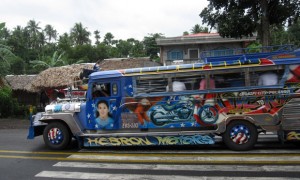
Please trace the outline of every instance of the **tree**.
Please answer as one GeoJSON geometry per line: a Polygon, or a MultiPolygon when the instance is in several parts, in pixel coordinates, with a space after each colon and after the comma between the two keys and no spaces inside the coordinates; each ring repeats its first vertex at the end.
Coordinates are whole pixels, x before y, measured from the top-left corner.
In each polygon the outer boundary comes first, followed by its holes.
{"type": "Polygon", "coordinates": [[[297,23],[294,24],[288,28],[288,33],[291,37],[291,41],[296,45],[299,47],[300,45],[300,18],[297,22],[297,23]]]}
{"type": "Polygon", "coordinates": [[[56,40],[57,36],[57,32],[51,25],[47,24],[44,29],[44,34],[45,32],[46,39],[48,39],[48,43],[50,43],[52,39],[56,40]]]}
{"type": "Polygon", "coordinates": [[[208,28],[206,27],[202,27],[198,24],[196,24],[193,28],[192,26],[191,33],[194,34],[201,33],[202,32],[207,33],[208,32],[208,28]]]}
{"type": "Polygon", "coordinates": [[[184,31],[183,34],[184,35],[189,35],[189,32],[188,31],[184,31]]]}
{"type": "Polygon", "coordinates": [[[80,45],[89,44],[91,43],[91,39],[90,41],[89,37],[91,33],[88,30],[87,32],[87,28],[83,28],[83,27],[82,23],[75,23],[74,27],[71,30],[70,37],[71,35],[71,37],[74,41],[75,45],[80,45]]]}
{"type": "Polygon", "coordinates": [[[238,0],[234,1],[230,0],[226,0],[222,1],[218,0],[209,0],[209,5],[201,11],[200,16],[202,18],[202,22],[207,24],[212,28],[216,28],[221,36],[226,37],[231,37],[240,38],[243,36],[253,36],[253,32],[258,32],[258,36],[264,46],[269,45],[270,31],[270,25],[278,25],[283,24],[287,21],[290,25],[296,22],[300,14],[300,4],[299,0],[261,0],[257,1],[249,0],[238,0]]]}
{"type": "Polygon", "coordinates": [[[41,41],[40,39],[41,37],[40,35],[41,31],[40,33],[41,28],[39,27],[39,23],[35,23],[37,22],[34,20],[30,20],[27,24],[26,28],[28,31],[30,39],[30,48],[35,49],[39,47],[40,47],[39,42],[41,41]]]}
{"type": "Polygon", "coordinates": [[[112,43],[114,38],[113,34],[109,32],[105,34],[104,38],[103,43],[107,45],[111,45],[114,43],[112,43]]]}
{"type": "Polygon", "coordinates": [[[98,45],[100,44],[100,37],[101,39],[100,35],[100,31],[96,30],[95,32],[94,30],[95,40],[96,38],[95,44],[98,45]]]}
{"type": "Polygon", "coordinates": [[[36,68],[41,67],[45,69],[52,67],[56,67],[58,66],[65,65],[65,63],[63,59],[63,57],[65,53],[63,52],[59,54],[58,51],[55,51],[52,56],[53,57],[45,56],[41,57],[40,60],[34,60],[29,62],[32,64],[33,64],[33,68],[36,68]]]}
{"type": "Polygon", "coordinates": [[[10,34],[9,30],[5,27],[5,23],[0,23],[0,42],[3,41],[7,40],[9,38],[10,34]]]}
{"type": "Polygon", "coordinates": [[[148,56],[150,56],[151,60],[152,59],[158,58],[159,48],[157,45],[156,40],[158,38],[164,37],[162,36],[164,35],[160,33],[156,33],[154,34],[148,34],[151,36],[145,36],[143,40],[143,43],[145,47],[147,57],[148,56]]]}

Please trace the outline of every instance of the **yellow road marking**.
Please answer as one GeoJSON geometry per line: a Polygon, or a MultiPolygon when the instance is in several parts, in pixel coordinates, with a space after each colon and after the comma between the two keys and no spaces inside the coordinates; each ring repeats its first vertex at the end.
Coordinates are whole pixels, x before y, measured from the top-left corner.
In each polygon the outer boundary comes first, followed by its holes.
{"type": "Polygon", "coordinates": [[[267,165],[288,165],[286,164],[293,165],[300,165],[300,161],[262,161],[240,161],[242,162],[236,161],[227,161],[217,160],[219,161],[214,160],[210,161],[194,160],[124,160],[104,159],[97,159],[79,158],[81,159],[75,158],[54,157],[48,157],[34,156],[36,157],[28,156],[12,156],[0,155],[0,158],[21,159],[45,160],[60,161],[77,161],[81,162],[82,161],[89,162],[93,162],[114,163],[146,163],[173,164],[226,164],[247,165],[254,165],[254,164],[258,165],[262,164],[267,165]]]}
{"type": "Polygon", "coordinates": [[[60,152],[56,151],[50,152],[44,151],[46,152],[40,151],[24,151],[4,150],[0,150],[0,153],[21,154],[43,155],[77,155],[88,156],[92,155],[113,156],[148,156],[169,157],[175,157],[173,156],[179,157],[177,156],[183,157],[187,156],[192,157],[275,157],[273,156],[282,157],[288,157],[292,156],[296,157],[300,156],[300,153],[290,153],[286,154],[282,153],[252,153],[248,154],[242,153],[123,153],[117,152],[119,153],[98,152],[60,152]]]}

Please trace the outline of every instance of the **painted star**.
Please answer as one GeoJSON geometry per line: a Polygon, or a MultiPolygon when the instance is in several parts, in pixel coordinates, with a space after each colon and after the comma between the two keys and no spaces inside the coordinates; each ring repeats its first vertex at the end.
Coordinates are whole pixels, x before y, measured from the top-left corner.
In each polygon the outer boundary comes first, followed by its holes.
{"type": "Polygon", "coordinates": [[[185,124],[183,123],[180,124],[181,127],[185,127],[185,124]]]}
{"type": "Polygon", "coordinates": [[[91,114],[89,112],[87,115],[88,120],[91,116],[91,114]]]}

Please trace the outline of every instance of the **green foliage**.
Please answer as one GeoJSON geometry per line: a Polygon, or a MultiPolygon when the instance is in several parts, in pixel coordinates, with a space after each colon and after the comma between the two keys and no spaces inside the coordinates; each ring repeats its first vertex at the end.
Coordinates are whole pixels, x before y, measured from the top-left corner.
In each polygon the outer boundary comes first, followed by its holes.
{"type": "Polygon", "coordinates": [[[40,67],[47,69],[47,68],[60,66],[65,65],[65,61],[63,60],[64,52],[63,52],[59,54],[58,51],[55,51],[52,56],[53,57],[47,56],[43,56],[39,59],[41,60],[34,60],[29,62],[32,64],[33,64],[33,68],[40,67]]]}
{"type": "Polygon", "coordinates": [[[256,53],[261,52],[261,49],[262,45],[261,44],[257,42],[254,42],[252,43],[247,46],[248,52],[245,53],[256,53]]]}
{"type": "Polygon", "coordinates": [[[87,32],[87,28],[84,28],[82,24],[83,23],[76,23],[72,29],[71,30],[71,37],[73,40],[75,44],[75,45],[79,45],[90,44],[91,40],[90,41],[89,37],[91,33],[88,30],[87,32]]]}
{"type": "Polygon", "coordinates": [[[0,24],[0,31],[5,27],[5,23],[3,22],[1,23],[0,24]]]}
{"type": "MultiPolygon", "coordinates": [[[[0,89],[0,118],[15,117],[28,117],[29,115],[29,106],[27,105],[20,105],[15,97],[13,99],[11,87],[5,86],[1,88],[0,89]]],[[[33,112],[36,113],[37,111],[35,106],[33,106],[33,112]]]]}
{"type": "Polygon", "coordinates": [[[113,41],[114,37],[112,34],[113,33],[106,33],[104,37],[103,43],[107,45],[113,45],[113,41]]]}
{"type": "Polygon", "coordinates": [[[294,43],[293,44],[297,45],[299,48],[300,44],[300,19],[297,21],[298,22],[294,24],[288,28],[288,33],[290,36],[290,41],[294,43]]]}
{"type": "Polygon", "coordinates": [[[254,32],[258,32],[261,39],[264,44],[269,40],[269,33],[270,25],[279,25],[283,24],[287,21],[291,24],[296,22],[299,16],[300,10],[300,4],[298,0],[286,0],[280,1],[274,0],[266,1],[268,0],[254,1],[250,0],[236,1],[231,1],[209,0],[209,4],[208,7],[204,8],[200,14],[203,23],[205,23],[212,28],[216,28],[221,36],[226,37],[233,37],[238,38],[244,36],[252,36],[254,32]]]}
{"type": "Polygon", "coordinates": [[[4,86],[4,87],[0,89],[0,118],[7,117],[8,117],[13,114],[14,107],[12,95],[12,90],[8,87],[4,86]]]}
{"type": "Polygon", "coordinates": [[[192,27],[191,32],[192,34],[203,33],[201,32],[205,33],[208,33],[208,28],[206,27],[202,27],[198,24],[197,24],[193,27],[192,27]]]}
{"type": "Polygon", "coordinates": [[[147,57],[148,56],[152,59],[154,59],[158,57],[158,55],[157,55],[159,52],[159,48],[156,43],[155,39],[158,38],[164,37],[163,36],[163,35],[159,33],[155,33],[157,34],[148,34],[151,36],[145,36],[143,40],[143,43],[145,47],[146,53],[147,57]]]}
{"type": "Polygon", "coordinates": [[[10,62],[10,73],[17,75],[21,75],[25,74],[25,62],[19,57],[17,57],[13,59],[10,62]]]}

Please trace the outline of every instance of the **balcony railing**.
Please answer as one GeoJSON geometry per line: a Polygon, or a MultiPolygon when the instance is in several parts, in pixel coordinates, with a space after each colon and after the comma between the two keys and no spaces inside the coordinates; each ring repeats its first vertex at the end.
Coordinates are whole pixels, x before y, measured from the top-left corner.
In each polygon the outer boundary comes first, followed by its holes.
{"type": "Polygon", "coordinates": [[[165,65],[172,65],[183,64],[187,64],[200,63],[204,63],[204,60],[199,58],[200,59],[190,59],[174,60],[165,60],[165,65]]]}

